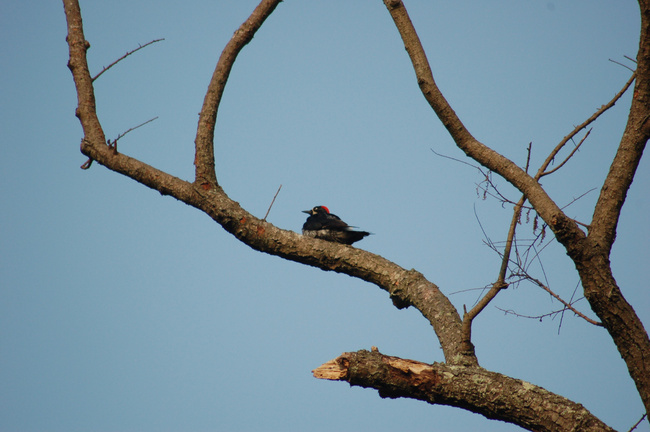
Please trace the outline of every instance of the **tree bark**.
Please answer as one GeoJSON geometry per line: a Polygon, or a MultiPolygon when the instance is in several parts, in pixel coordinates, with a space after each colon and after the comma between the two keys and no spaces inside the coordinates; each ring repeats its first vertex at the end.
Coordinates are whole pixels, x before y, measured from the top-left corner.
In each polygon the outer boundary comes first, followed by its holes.
{"type": "Polygon", "coordinates": [[[384,355],[373,349],[373,352],[363,351],[345,353],[315,369],[313,373],[315,378],[346,381],[352,385],[376,389],[381,397],[388,398],[410,397],[434,404],[448,405],[465,409],[492,419],[513,423],[531,431],[548,432],[568,431],[603,432],[613,430],[595,417],[581,405],[529,383],[478,367],[458,366],[440,363],[428,364],[384,355]]]}

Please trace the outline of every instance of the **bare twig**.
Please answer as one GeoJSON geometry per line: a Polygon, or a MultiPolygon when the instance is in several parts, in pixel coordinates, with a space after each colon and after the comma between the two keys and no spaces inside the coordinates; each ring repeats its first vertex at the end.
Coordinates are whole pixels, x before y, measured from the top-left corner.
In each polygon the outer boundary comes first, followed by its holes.
{"type": "Polygon", "coordinates": [[[139,128],[157,119],[159,117],[157,116],[155,117],[150,119],[136,126],[130,128],[124,132],[119,134],[118,135],[115,139],[109,142],[109,147],[113,148],[116,153],[117,151],[117,141],[123,137],[130,132],[139,128]]]}
{"type": "Polygon", "coordinates": [[[501,291],[509,286],[505,281],[509,261],[516,229],[521,213],[522,206],[526,200],[524,196],[516,203],[510,226],[502,259],[502,263],[496,280],[490,289],[477,303],[470,311],[464,313],[462,329],[463,335],[463,340],[467,341],[471,341],[471,328],[472,322],[496,296],[501,291]]]}
{"type": "Polygon", "coordinates": [[[571,152],[558,166],[553,169],[549,171],[546,171],[538,175],[538,179],[542,177],[553,173],[558,170],[564,165],[567,163],[570,158],[574,155],[590,134],[590,133],[593,128],[592,128],[587,131],[585,135],[581,140],[574,148],[571,152]]]}
{"type": "Polygon", "coordinates": [[[446,158],[452,160],[469,166],[477,169],[482,172],[482,171],[479,166],[475,165],[472,164],[462,160],[449,156],[442,154],[437,152],[431,148],[430,150],[436,155],[440,157],[446,158]]]}
{"type": "MultiPolygon", "coordinates": [[[[107,145],[117,154],[117,141],[130,132],[157,119],[159,117],[155,117],[129,129],[126,131],[118,135],[113,141],[108,140],[107,145]]],[[[80,168],[86,170],[90,168],[94,159],[90,158],[83,164],[82,164],[80,168]]]]}
{"type": "Polygon", "coordinates": [[[271,203],[263,219],[263,221],[266,221],[266,219],[275,201],[275,200],[279,193],[282,187],[282,185],[280,185],[276,193],[273,198],[271,203]]]}
{"type": "Polygon", "coordinates": [[[519,313],[511,309],[505,309],[498,307],[495,308],[503,312],[507,315],[513,315],[517,317],[531,319],[535,319],[541,322],[543,318],[555,316],[566,310],[565,308],[540,315],[532,316],[534,315],[527,315],[519,313]]]}
{"type": "Polygon", "coordinates": [[[103,68],[100,72],[91,79],[94,82],[98,78],[105,72],[130,55],[154,43],[165,40],[164,38],[159,38],[161,39],[156,39],[149,42],[143,45],[139,45],[139,47],[133,50],[128,52],[107,66],[103,68]]]}
{"type": "MultiPolygon", "coordinates": [[[[633,72],[635,72],[635,70],[624,64],[615,60],[611,59],[609,59],[609,61],[619,65],[633,72]]],[[[625,56],[625,57],[629,59],[629,57],[625,56]]]]}
{"type": "MultiPolygon", "coordinates": [[[[575,287],[570,299],[569,298],[569,303],[572,304],[574,303],[574,298],[578,289],[580,286],[580,281],[578,281],[575,287]]],[[[561,327],[563,322],[564,314],[564,310],[561,314],[560,323],[558,327],[558,336],[560,333],[561,327]]]]}
{"type": "Polygon", "coordinates": [[[625,58],[631,61],[636,64],[637,64],[637,60],[627,55],[624,55],[625,58]]]}
{"type": "Polygon", "coordinates": [[[603,324],[588,317],[573,307],[571,303],[565,301],[539,280],[530,276],[522,268],[522,273],[514,274],[514,276],[524,277],[528,280],[534,283],[551,295],[551,296],[564,305],[565,309],[567,309],[573,312],[580,317],[591,324],[598,326],[603,326],[603,324]]]}
{"type": "Polygon", "coordinates": [[[628,431],[629,432],[631,432],[635,430],[639,425],[647,416],[647,415],[648,414],[644,413],[638,422],[633,425],[628,431]]]}
{"type": "Polygon", "coordinates": [[[635,79],[636,77],[636,72],[633,72],[632,75],[619,92],[614,97],[611,101],[602,106],[591,116],[581,124],[577,126],[566,136],[558,144],[551,152],[539,169],[535,177],[536,181],[540,178],[559,152],[566,144],[570,140],[580,131],[596,120],[601,115],[615,104],[627,90],[635,79]]]}
{"type": "MultiPolygon", "coordinates": [[[[515,252],[518,260],[511,260],[511,256],[517,224],[520,219],[522,209],[527,197],[523,195],[517,203],[512,203],[515,205],[503,255],[497,251],[502,258],[502,263],[497,280],[492,287],[470,311],[465,313],[463,319],[463,337],[469,339],[471,335],[471,322],[501,290],[508,286],[505,282],[506,273],[508,268],[508,263],[513,262],[525,272],[525,278],[537,284],[545,290],[564,305],[565,309],[569,309],[582,318],[595,325],[603,325],[590,319],[567,303],[540,281],[530,276],[521,264],[521,257],[515,243],[515,252]]],[[[621,97],[634,80],[635,74],[631,77],[620,92],[607,104],[603,106],[587,120],[577,127],[554,148],[539,169],[535,176],[535,180],[555,172],[564,166],[569,159],[571,159],[590,134],[591,129],[587,131],[583,138],[560,164],[552,170],[546,171],[561,149],[581,130],[597,119],[600,115],[613,106],[617,100],[621,97]]],[[[498,194],[498,198],[504,203],[512,202],[502,195],[487,175],[484,181],[498,194]]],[[[525,171],[528,173],[532,143],[529,144],[525,171]]],[[[539,253],[533,259],[539,260],[539,253]]],[[[533,241],[531,247],[535,246],[533,241]]],[[[485,193],[489,193],[486,188],[485,193]]]]}

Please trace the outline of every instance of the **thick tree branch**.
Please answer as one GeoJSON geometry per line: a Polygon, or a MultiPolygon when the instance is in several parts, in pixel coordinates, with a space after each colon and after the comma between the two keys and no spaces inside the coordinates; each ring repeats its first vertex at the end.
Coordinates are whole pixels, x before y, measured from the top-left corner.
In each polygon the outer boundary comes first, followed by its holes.
{"type": "Polygon", "coordinates": [[[381,397],[388,398],[410,397],[429,403],[459,407],[482,415],[488,418],[510,422],[532,431],[556,432],[560,431],[603,432],[613,430],[580,405],[535,385],[478,367],[455,366],[439,363],[429,364],[384,355],[376,351],[370,352],[364,350],[345,354],[322,365],[313,371],[315,378],[346,381],[352,385],[376,389],[381,397]]]}
{"type": "Polygon", "coordinates": [[[641,30],[637,60],[636,80],[631,107],[624,133],[597,202],[589,229],[588,238],[591,248],[595,253],[587,260],[576,263],[583,284],[585,296],[616,344],[618,350],[625,361],[629,372],[636,385],[647,412],[650,412],[650,339],[641,321],[632,307],[625,299],[612,274],[609,258],[622,208],[650,135],[650,4],[640,0],[641,30]]]}
{"type": "Polygon", "coordinates": [[[208,88],[200,114],[195,143],[196,148],[195,157],[195,182],[216,187],[217,181],[215,170],[214,147],[214,132],[218,109],[230,72],[237,56],[244,46],[250,42],[257,31],[282,0],[263,0],[255,9],[248,19],[240,26],[224,49],[219,59],[208,88]]]}
{"type": "Polygon", "coordinates": [[[67,40],[70,54],[68,67],[72,73],[77,91],[78,101],[78,107],[75,114],[80,120],[86,139],[96,143],[101,143],[106,147],[106,138],[97,116],[93,83],[86,59],[86,53],[90,46],[84,36],[82,19],[79,5],[77,0],[63,0],[68,30],[67,40]]]}
{"type": "MultiPolygon", "coordinates": [[[[201,180],[190,183],[165,173],[131,157],[118,153],[106,145],[95,111],[93,90],[87,65],[85,44],[77,0],[64,1],[69,23],[71,66],[80,100],[78,114],[86,135],[82,143],[82,152],[106,167],[129,177],[163,194],[172,196],[204,212],[244,243],[257,250],[323,269],[347,274],[375,284],[388,292],[398,308],[415,306],[433,326],[447,361],[453,364],[478,364],[472,346],[461,342],[461,320],[455,308],[436,286],[414,270],[406,270],[379,256],[352,247],[304,237],[293,232],[280,229],[251,215],[229,197],[218,185],[214,176],[214,183],[204,176],[201,180]]],[[[211,137],[219,99],[233,59],[221,61],[213,77],[200,122],[197,143],[197,152],[199,161],[213,151],[211,137]]],[[[262,18],[267,16],[275,3],[264,0],[245,24],[232,38],[238,41],[234,45],[240,49],[252,35],[250,28],[261,25],[262,18]]],[[[197,168],[210,175],[214,174],[213,165],[198,163],[197,168]]],[[[238,51],[230,45],[229,54],[221,57],[230,59],[238,51]]]]}
{"type": "Polygon", "coordinates": [[[637,58],[636,82],[632,106],[624,134],[597,203],[592,222],[589,226],[589,239],[572,219],[566,216],[547,194],[537,181],[511,161],[478,141],[467,130],[443,96],[436,84],[426,55],[406,10],[401,0],[383,0],[399,31],[414,68],[419,86],[425,98],[448,131],[458,147],[470,157],[505,179],[520,190],[553,232],[575,264],[581,279],[586,298],[616,344],[638,389],[647,411],[650,411],[650,340],[640,320],[619,289],[611,271],[609,256],[622,206],[632,181],[650,133],[650,6],[646,0],[640,0],[642,23],[639,52],[637,58]]]}

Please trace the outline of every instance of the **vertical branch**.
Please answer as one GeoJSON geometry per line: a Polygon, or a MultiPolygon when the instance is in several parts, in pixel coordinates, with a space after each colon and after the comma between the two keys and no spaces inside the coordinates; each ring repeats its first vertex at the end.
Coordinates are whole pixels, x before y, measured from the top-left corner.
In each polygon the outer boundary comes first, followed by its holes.
{"type": "Polygon", "coordinates": [[[508,286],[505,280],[515,235],[517,224],[521,215],[522,208],[526,200],[523,195],[515,205],[512,219],[507,238],[501,265],[497,279],[493,284],[491,288],[470,311],[464,314],[462,326],[463,341],[468,344],[471,340],[471,328],[473,321],[476,317],[496,296],[500,291],[508,286]]]}
{"type": "Polygon", "coordinates": [[[86,53],[90,45],[85,39],[80,8],[78,0],[63,0],[67,23],[68,33],[66,38],[69,48],[69,56],[68,67],[72,73],[78,97],[78,106],[75,114],[79,119],[83,129],[85,138],[82,144],[82,149],[90,144],[102,145],[106,143],[105,135],[97,116],[93,80],[90,74],[87,62],[86,53]]]}
{"type": "Polygon", "coordinates": [[[207,189],[217,185],[214,156],[214,132],[218,108],[230,73],[237,56],[244,46],[251,41],[256,32],[281,1],[282,0],[262,0],[247,20],[240,26],[224,49],[219,59],[209,85],[200,114],[195,143],[195,182],[200,184],[207,189]]]}

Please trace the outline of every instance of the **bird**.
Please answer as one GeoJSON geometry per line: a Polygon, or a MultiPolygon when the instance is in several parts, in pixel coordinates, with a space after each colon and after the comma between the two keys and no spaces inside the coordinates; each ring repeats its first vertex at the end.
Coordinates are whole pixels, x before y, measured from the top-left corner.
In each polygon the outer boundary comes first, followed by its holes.
{"type": "Polygon", "coordinates": [[[369,232],[356,230],[343,221],[336,215],[331,213],[327,207],[321,205],[302,212],[310,214],[302,228],[303,235],[333,242],[350,245],[371,234],[369,232]]]}

